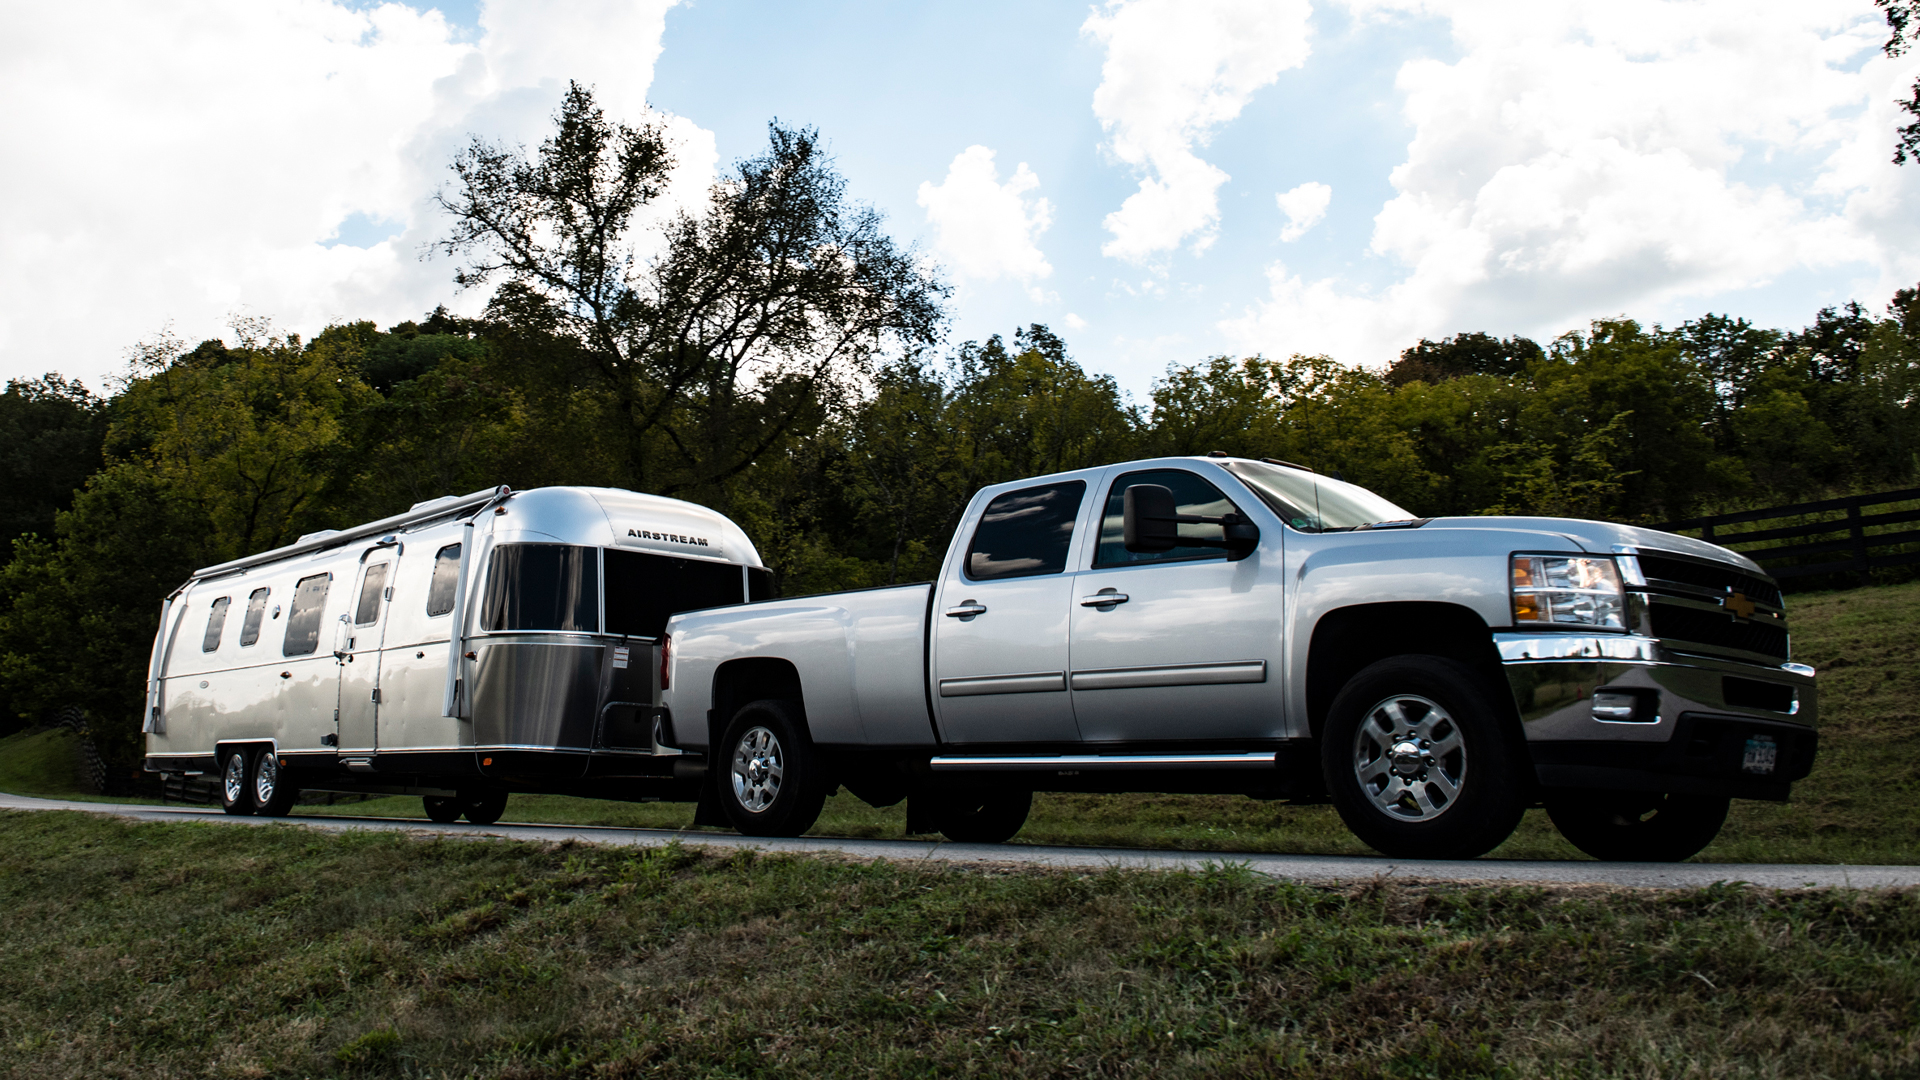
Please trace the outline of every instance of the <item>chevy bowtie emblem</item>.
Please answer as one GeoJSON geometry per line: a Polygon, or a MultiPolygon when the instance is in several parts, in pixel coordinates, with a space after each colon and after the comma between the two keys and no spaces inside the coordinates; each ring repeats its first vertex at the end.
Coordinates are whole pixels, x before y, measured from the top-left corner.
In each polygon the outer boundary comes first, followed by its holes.
{"type": "Polygon", "coordinates": [[[1738,618],[1749,619],[1755,614],[1756,605],[1743,594],[1738,592],[1734,592],[1722,599],[1722,606],[1738,618]]]}

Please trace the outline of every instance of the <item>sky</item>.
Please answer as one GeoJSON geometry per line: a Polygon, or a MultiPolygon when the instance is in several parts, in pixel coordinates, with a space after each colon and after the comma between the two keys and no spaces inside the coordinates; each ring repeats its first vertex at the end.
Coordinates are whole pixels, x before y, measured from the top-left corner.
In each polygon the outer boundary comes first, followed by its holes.
{"type": "Polygon", "coordinates": [[[258,317],[308,337],[334,321],[418,319],[437,305],[475,314],[487,296],[455,288],[452,260],[425,256],[449,224],[433,202],[454,154],[476,136],[537,146],[570,79],[590,86],[613,120],[664,122],[676,146],[677,174],[658,211],[697,205],[713,179],[764,148],[769,120],[819,129],[855,199],[870,204],[953,285],[947,347],[1042,322],[1066,340],[1072,356],[1142,400],[1167,367],[1217,356],[1317,354],[1377,369],[1417,340],[1470,331],[1548,339],[1606,316],[1670,325],[1714,311],[1788,329],[1853,298],[1878,311],[1897,288],[1920,284],[1920,164],[1892,165],[1896,104],[1920,70],[1920,52],[1884,57],[1885,24],[1870,0],[1612,0],[1605,4],[1491,0],[1115,0],[1105,3],[647,0],[367,3],[360,0],[198,0],[192,6],[89,0],[0,0],[0,146],[0,379],[59,372],[103,389],[141,341],[234,337],[230,322],[258,317]]]}

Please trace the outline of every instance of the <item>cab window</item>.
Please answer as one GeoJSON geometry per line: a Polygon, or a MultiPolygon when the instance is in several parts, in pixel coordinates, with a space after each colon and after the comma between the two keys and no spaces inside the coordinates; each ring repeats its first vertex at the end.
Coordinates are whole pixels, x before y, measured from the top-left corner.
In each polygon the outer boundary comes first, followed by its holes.
{"type": "MultiPolygon", "coordinates": [[[[1172,492],[1179,514],[1213,517],[1239,512],[1237,508],[1219,489],[1203,478],[1186,470],[1166,469],[1128,473],[1116,478],[1111,487],[1104,512],[1094,567],[1108,567],[1196,559],[1225,558],[1227,553],[1223,548],[1181,545],[1165,552],[1143,553],[1128,552],[1124,545],[1124,501],[1126,489],[1136,485],[1156,485],[1166,487],[1172,492]]],[[[1222,526],[1209,524],[1180,524],[1176,529],[1182,538],[1221,540],[1224,536],[1222,526]]]]}
{"type": "Polygon", "coordinates": [[[1059,573],[1065,570],[1073,529],[1086,488],[1085,482],[1073,481],[1011,491],[995,497],[987,506],[973,536],[964,565],[966,576],[975,581],[1059,573]]]}

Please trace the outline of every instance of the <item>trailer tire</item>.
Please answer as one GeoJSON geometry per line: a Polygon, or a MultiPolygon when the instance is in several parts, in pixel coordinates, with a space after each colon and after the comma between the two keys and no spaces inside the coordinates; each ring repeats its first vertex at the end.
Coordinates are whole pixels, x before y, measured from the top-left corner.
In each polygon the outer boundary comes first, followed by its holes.
{"type": "Polygon", "coordinates": [[[252,815],[255,810],[250,781],[249,755],[245,747],[234,747],[221,750],[219,788],[223,810],[228,814],[240,816],[252,815]]]}
{"type": "Polygon", "coordinates": [[[823,760],[808,738],[796,704],[766,698],[743,705],[728,725],[718,748],[713,775],[721,808],[738,832],[751,836],[790,837],[802,835],[817,821],[828,792],[823,760]]]}
{"type": "Polygon", "coordinates": [[[1023,790],[984,790],[944,793],[939,796],[932,816],[936,829],[949,840],[957,843],[998,844],[1006,842],[1018,833],[1029,816],[1033,793],[1023,790]]]}
{"type": "Polygon", "coordinates": [[[1468,859],[1487,853],[1505,840],[1517,826],[1531,797],[1524,771],[1524,749],[1509,729],[1495,697],[1473,670],[1453,660],[1430,655],[1405,655],[1378,661],[1355,675],[1333,700],[1322,736],[1322,765],[1329,793],[1342,819],[1361,841],[1393,858],[1468,859]]]}
{"type": "Polygon", "coordinates": [[[270,817],[284,817],[290,812],[299,794],[298,789],[285,782],[287,778],[273,745],[258,747],[251,755],[250,783],[256,815],[270,817]]]}
{"type": "Polygon", "coordinates": [[[1602,861],[1679,862],[1696,854],[1711,843],[1723,825],[1731,805],[1728,797],[1698,796],[1644,792],[1576,791],[1550,791],[1544,800],[1548,815],[1565,838],[1584,853],[1602,861]]]}
{"type": "Polygon", "coordinates": [[[469,822],[477,826],[489,826],[496,823],[503,815],[508,801],[508,792],[497,789],[479,789],[460,792],[456,799],[461,811],[469,822]]]}
{"type": "Polygon", "coordinates": [[[424,812],[430,821],[440,824],[452,824],[459,820],[463,811],[461,803],[458,798],[441,796],[423,796],[424,812]]]}

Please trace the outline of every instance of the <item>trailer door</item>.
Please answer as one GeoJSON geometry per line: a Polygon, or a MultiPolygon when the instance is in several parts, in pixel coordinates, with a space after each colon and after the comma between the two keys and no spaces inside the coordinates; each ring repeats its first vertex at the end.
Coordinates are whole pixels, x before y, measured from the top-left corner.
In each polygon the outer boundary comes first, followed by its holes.
{"type": "Polygon", "coordinates": [[[335,653],[340,667],[338,710],[338,745],[341,753],[376,750],[379,746],[378,725],[382,647],[394,572],[399,556],[399,545],[385,544],[367,550],[361,560],[353,609],[341,616],[335,653]]]}

